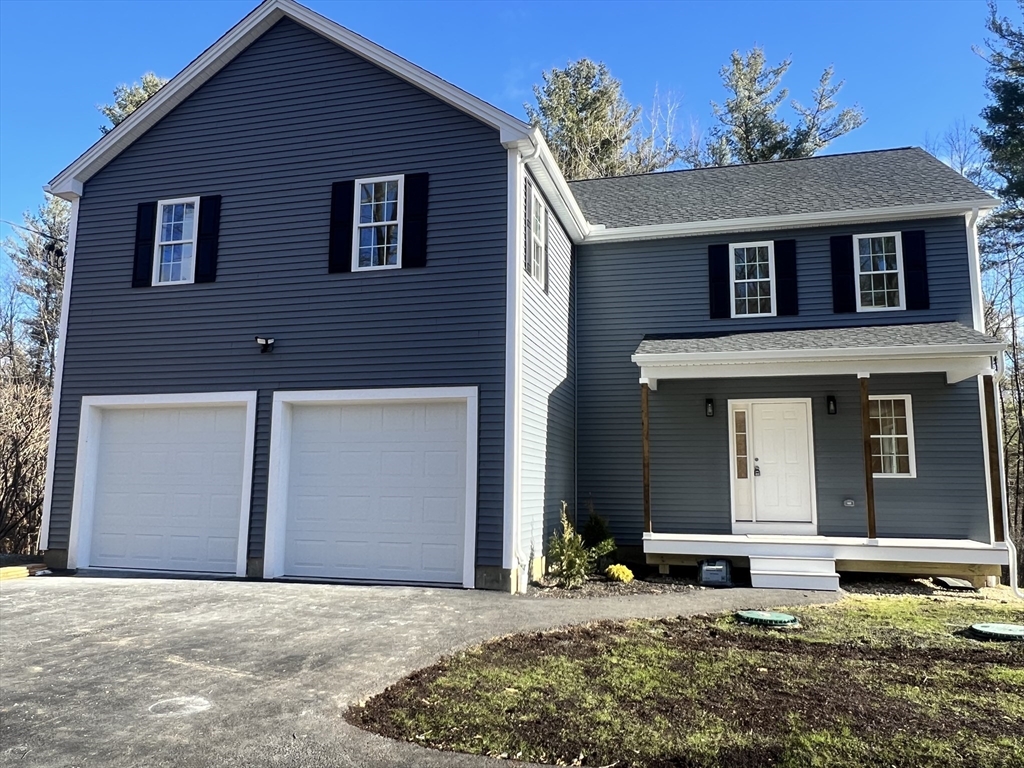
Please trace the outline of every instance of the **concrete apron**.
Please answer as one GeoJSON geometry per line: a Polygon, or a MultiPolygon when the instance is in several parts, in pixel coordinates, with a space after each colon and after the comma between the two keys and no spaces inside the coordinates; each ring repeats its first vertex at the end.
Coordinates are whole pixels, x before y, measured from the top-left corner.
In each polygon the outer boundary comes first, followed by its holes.
{"type": "Polygon", "coordinates": [[[44,577],[4,583],[0,599],[3,630],[0,658],[3,698],[0,704],[0,766],[233,766],[500,766],[490,759],[434,751],[373,736],[349,725],[341,718],[346,707],[377,693],[402,676],[456,650],[505,634],[604,619],[666,616],[830,602],[839,597],[831,593],[741,589],[573,600],[548,599],[458,590],[289,583],[82,577],[44,577]]]}

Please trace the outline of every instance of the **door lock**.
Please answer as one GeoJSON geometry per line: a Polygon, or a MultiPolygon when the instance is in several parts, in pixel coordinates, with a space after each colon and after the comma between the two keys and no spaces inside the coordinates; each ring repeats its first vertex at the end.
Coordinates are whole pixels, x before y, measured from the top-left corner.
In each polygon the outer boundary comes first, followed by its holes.
{"type": "Polygon", "coordinates": [[[754,470],[754,475],[755,477],[759,477],[761,473],[759,467],[755,465],[754,470]]]}

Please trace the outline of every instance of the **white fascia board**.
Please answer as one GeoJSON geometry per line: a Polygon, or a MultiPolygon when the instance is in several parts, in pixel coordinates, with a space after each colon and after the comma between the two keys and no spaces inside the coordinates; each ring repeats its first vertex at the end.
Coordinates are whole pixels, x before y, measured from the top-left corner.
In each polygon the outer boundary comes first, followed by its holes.
{"type": "Polygon", "coordinates": [[[574,197],[558,165],[539,128],[534,127],[530,132],[528,149],[523,150],[524,161],[543,192],[547,200],[572,241],[577,244],[584,241],[591,230],[590,225],[574,197]]]}
{"type": "Polygon", "coordinates": [[[830,362],[843,360],[872,361],[887,359],[901,360],[912,359],[939,359],[979,357],[988,358],[1003,352],[1006,344],[998,343],[959,344],[877,347],[865,347],[822,349],[797,349],[754,351],[733,351],[698,353],[633,354],[631,360],[641,366],[732,364],[780,362],[830,362]]]}
{"type": "Polygon", "coordinates": [[[718,535],[702,534],[670,534],[644,532],[643,537],[644,552],[648,554],[725,556],[822,557],[839,560],[870,560],[874,561],[996,565],[1007,565],[1009,555],[1007,546],[1001,542],[994,545],[970,540],[928,539],[871,539],[864,537],[718,535]]]}
{"type": "Polygon", "coordinates": [[[68,200],[81,196],[84,183],[220,70],[281,19],[287,17],[361,57],[497,130],[503,143],[527,137],[531,129],[527,124],[292,0],[265,0],[163,87],[141,107],[97,142],[52,180],[45,188],[50,193],[68,200]]]}
{"type": "Polygon", "coordinates": [[[640,366],[640,382],[655,383],[659,380],[839,375],[860,375],[865,371],[878,374],[893,373],[909,374],[924,373],[944,373],[949,384],[993,372],[992,356],[996,345],[963,345],[954,350],[938,354],[926,347],[927,354],[913,353],[921,348],[903,348],[903,354],[894,353],[893,348],[880,348],[877,355],[871,350],[834,350],[851,354],[835,356],[833,349],[815,356],[804,350],[795,351],[789,350],[744,359],[740,353],[703,354],[687,361],[684,355],[634,355],[632,360],[640,366]]]}
{"type": "Polygon", "coordinates": [[[592,227],[584,240],[585,244],[643,240],[725,233],[732,233],[866,223],[952,216],[961,216],[973,210],[989,210],[997,206],[998,201],[981,203],[977,201],[898,206],[847,211],[836,211],[741,218],[614,228],[592,227]]]}

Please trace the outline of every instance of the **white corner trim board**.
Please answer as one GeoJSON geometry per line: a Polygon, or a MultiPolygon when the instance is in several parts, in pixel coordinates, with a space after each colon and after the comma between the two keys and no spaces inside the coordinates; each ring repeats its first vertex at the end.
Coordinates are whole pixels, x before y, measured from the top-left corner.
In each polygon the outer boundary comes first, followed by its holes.
{"type": "Polygon", "coordinates": [[[466,411],[465,498],[465,526],[463,540],[462,586],[472,589],[475,584],[478,454],[478,388],[473,387],[427,387],[343,390],[278,391],[274,393],[271,433],[264,553],[264,577],[270,579],[285,576],[285,555],[288,515],[290,456],[293,433],[293,411],[295,406],[310,405],[357,405],[456,402],[464,403],[466,411]]]}
{"type": "Polygon", "coordinates": [[[74,196],[71,206],[66,254],[65,279],[62,297],[58,336],[57,354],[55,365],[46,466],[42,516],[38,548],[42,551],[48,550],[52,502],[55,461],[62,391],[62,385],[74,262],[79,213],[80,198],[74,196]]]}
{"type": "Polygon", "coordinates": [[[254,448],[257,392],[253,391],[239,392],[223,392],[100,396],[86,396],[82,399],[71,523],[68,552],[68,568],[88,568],[91,562],[93,525],[95,510],[96,476],[98,470],[102,419],[104,412],[118,410],[237,405],[246,409],[237,547],[236,552],[235,575],[246,576],[250,505],[254,448]]]}

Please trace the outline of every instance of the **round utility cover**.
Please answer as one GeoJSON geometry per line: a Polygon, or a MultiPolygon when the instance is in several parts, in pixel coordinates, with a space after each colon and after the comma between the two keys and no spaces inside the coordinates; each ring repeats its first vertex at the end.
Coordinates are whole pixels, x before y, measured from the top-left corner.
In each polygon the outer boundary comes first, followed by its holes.
{"type": "Polygon", "coordinates": [[[796,617],[785,613],[766,611],[739,611],[735,614],[738,620],[745,623],[766,626],[788,626],[796,624],[798,621],[796,617]]]}
{"type": "Polygon", "coordinates": [[[1024,641],[1024,625],[992,623],[980,623],[971,625],[970,629],[976,635],[987,639],[1024,641]]]}

